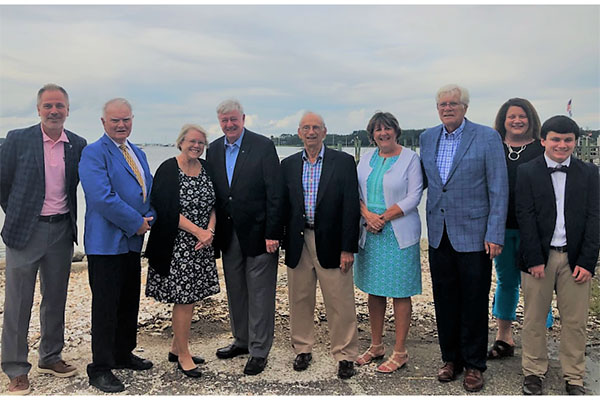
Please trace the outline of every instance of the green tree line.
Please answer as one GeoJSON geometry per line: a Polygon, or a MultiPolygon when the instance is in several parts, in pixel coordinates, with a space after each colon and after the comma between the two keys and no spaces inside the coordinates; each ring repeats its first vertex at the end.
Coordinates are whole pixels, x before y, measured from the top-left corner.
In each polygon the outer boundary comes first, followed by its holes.
{"type": "MultiPolygon", "coordinates": [[[[337,146],[339,142],[345,147],[353,147],[355,138],[360,139],[361,147],[365,147],[371,145],[366,130],[356,130],[349,134],[337,134],[327,133],[325,140],[325,144],[330,147],[337,146]]],[[[420,134],[426,129],[407,129],[402,131],[400,138],[400,144],[409,147],[419,147],[419,140],[420,134]]],[[[302,147],[302,142],[296,133],[291,134],[285,133],[278,136],[271,136],[271,140],[277,145],[282,146],[289,146],[302,147]]],[[[582,130],[581,136],[589,136],[591,141],[595,143],[596,139],[600,134],[600,130],[582,130]]]]}

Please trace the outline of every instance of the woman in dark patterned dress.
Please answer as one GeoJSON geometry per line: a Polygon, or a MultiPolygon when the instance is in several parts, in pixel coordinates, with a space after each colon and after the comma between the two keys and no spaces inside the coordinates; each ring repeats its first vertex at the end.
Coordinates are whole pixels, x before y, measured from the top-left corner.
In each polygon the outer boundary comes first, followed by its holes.
{"type": "Polygon", "coordinates": [[[178,368],[188,377],[199,378],[201,373],[196,364],[205,362],[202,358],[191,355],[189,349],[189,335],[195,302],[220,291],[212,243],[216,220],[214,208],[215,198],[214,190],[205,167],[206,163],[200,158],[207,144],[207,134],[201,126],[186,124],[182,129],[176,141],[177,147],[182,151],[179,155],[162,163],[155,174],[151,196],[151,202],[157,213],[157,220],[152,228],[145,254],[149,261],[146,295],[166,303],[174,303],[172,317],[173,341],[168,355],[169,361],[177,361],[178,368]]]}

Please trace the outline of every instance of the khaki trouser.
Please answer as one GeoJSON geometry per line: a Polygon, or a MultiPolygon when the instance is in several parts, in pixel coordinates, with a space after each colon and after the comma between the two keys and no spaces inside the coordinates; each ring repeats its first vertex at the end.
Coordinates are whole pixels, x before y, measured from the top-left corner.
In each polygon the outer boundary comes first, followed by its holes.
{"type": "Polygon", "coordinates": [[[548,309],[551,303],[554,289],[556,289],[561,326],[559,357],[565,380],[571,384],[583,386],[583,380],[585,369],[586,327],[589,307],[590,281],[582,284],[576,283],[572,275],[572,271],[568,263],[567,253],[561,253],[550,249],[548,261],[545,270],[545,278],[537,279],[527,273],[522,273],[522,290],[524,298],[524,324],[522,334],[522,366],[524,376],[535,375],[542,378],[548,370],[548,359],[545,323],[548,309]]]}
{"type": "Polygon", "coordinates": [[[331,352],[336,361],[346,360],[354,361],[358,354],[358,336],[354,294],[354,289],[352,269],[343,274],[340,268],[330,269],[322,268],[317,258],[314,231],[306,228],[304,234],[305,242],[299,263],[295,268],[287,268],[288,278],[291,332],[291,341],[295,354],[310,353],[314,344],[314,314],[316,298],[316,284],[318,279],[320,285],[327,314],[331,345],[331,352]]]}

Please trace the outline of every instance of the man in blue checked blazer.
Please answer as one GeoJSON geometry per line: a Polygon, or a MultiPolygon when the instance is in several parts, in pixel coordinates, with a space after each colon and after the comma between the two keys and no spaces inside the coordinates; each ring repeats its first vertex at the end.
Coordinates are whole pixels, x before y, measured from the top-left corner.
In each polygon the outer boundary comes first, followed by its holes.
{"type": "Polygon", "coordinates": [[[149,196],[152,186],[152,179],[145,153],[127,140],[132,130],[133,117],[130,103],[121,97],[107,101],[104,107],[102,121],[106,132],[99,140],[89,145],[82,154],[79,170],[86,200],[86,208],[84,242],[88,261],[89,280],[92,293],[92,363],[86,366],[90,384],[103,392],[119,392],[124,390],[124,385],[110,370],[117,369],[145,370],[152,367],[152,363],[131,353],[136,346],[137,323],[139,304],[141,267],[140,258],[144,235],[150,229],[155,213],[150,205],[149,196]]]}
{"type": "Polygon", "coordinates": [[[42,298],[40,310],[41,328],[38,368],[39,372],[60,377],[68,377],[76,374],[76,368],[63,361],[61,355],[64,343],[64,314],[74,241],[77,242],[77,203],[76,188],[79,181],[77,169],[82,150],[86,145],[86,140],[63,128],[69,112],[69,98],[64,88],[54,84],[47,84],[38,91],[37,108],[42,123],[27,128],[10,131],[0,149],[0,204],[6,216],[1,236],[6,246],[5,293],[2,339],[2,370],[9,376],[8,394],[28,394],[30,390],[28,375],[32,365],[28,362],[28,331],[37,273],[39,269],[42,298]]]}
{"type": "Polygon", "coordinates": [[[421,134],[420,142],[422,162],[428,183],[426,210],[429,246],[429,258],[440,347],[444,364],[438,374],[438,381],[445,382],[453,380],[465,368],[463,386],[468,391],[479,391],[484,386],[482,373],[486,368],[488,325],[488,305],[492,260],[502,249],[508,200],[507,172],[501,138],[494,129],[473,123],[464,117],[469,103],[469,95],[467,90],[456,85],[447,85],[438,90],[437,97],[437,108],[442,124],[427,130],[421,134]]]}

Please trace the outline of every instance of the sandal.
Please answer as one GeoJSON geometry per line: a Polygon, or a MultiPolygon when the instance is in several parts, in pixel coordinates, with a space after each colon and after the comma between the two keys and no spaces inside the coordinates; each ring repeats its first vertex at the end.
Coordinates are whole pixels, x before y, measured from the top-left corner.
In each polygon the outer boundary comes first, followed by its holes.
{"type": "Polygon", "coordinates": [[[401,352],[393,351],[392,355],[383,363],[377,367],[376,371],[382,373],[391,373],[406,366],[409,357],[407,352],[401,352]],[[396,360],[396,356],[397,357],[404,361],[400,363],[396,360]]]}
{"type": "Polygon", "coordinates": [[[367,350],[367,351],[360,355],[356,360],[357,367],[371,363],[374,360],[382,359],[385,355],[384,344],[380,343],[379,345],[375,345],[371,344],[367,350]],[[372,351],[376,349],[381,349],[382,353],[380,354],[376,354],[372,351]]]}
{"type": "Polygon", "coordinates": [[[487,357],[488,360],[495,359],[499,359],[514,356],[514,352],[515,346],[512,346],[505,342],[501,340],[496,340],[491,348],[488,352],[487,357]]]}

